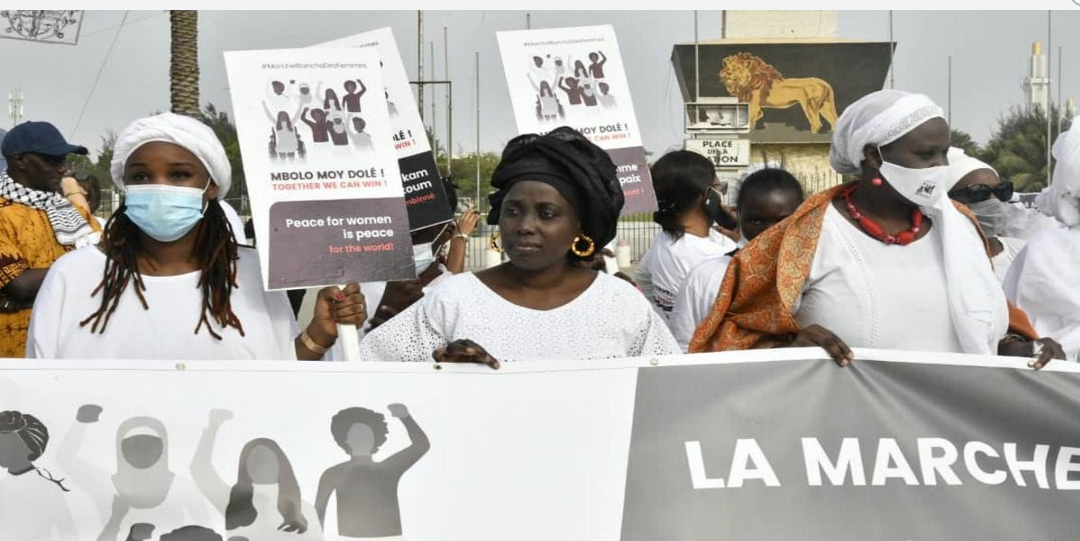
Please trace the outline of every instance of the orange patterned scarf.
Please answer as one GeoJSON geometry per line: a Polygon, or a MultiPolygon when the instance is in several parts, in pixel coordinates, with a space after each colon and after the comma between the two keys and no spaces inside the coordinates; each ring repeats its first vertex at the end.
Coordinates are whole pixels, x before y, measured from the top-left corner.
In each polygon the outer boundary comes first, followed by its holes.
{"type": "MultiPolygon", "coordinates": [[[[730,263],[712,311],[696,330],[688,348],[691,353],[710,351],[739,350],[774,347],[791,343],[800,329],[792,310],[802,293],[811,269],[827,208],[850,184],[844,184],[814,195],[805,201],[793,215],[762,233],[734,256],[730,263]]],[[[1024,312],[1009,305],[1010,332],[1035,340],[1037,335],[1024,312]]],[[[974,215],[964,206],[957,204],[957,208],[977,225],[974,215]]]]}

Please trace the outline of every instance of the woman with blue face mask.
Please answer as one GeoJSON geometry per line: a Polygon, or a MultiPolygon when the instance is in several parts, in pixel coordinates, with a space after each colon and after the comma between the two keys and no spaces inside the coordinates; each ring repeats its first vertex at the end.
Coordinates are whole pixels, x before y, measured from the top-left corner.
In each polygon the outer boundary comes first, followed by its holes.
{"type": "Polygon", "coordinates": [[[109,220],[101,246],[70,253],[55,264],[38,294],[26,356],[42,358],[223,359],[319,359],[337,340],[337,324],[359,325],[365,318],[364,298],[355,282],[343,290],[333,287],[320,290],[313,320],[301,333],[284,292],[264,292],[256,251],[239,245],[218,201],[230,190],[232,172],[222,145],[209,127],[189,117],[167,113],[136,120],[117,137],[111,167],[115,183],[125,194],[124,203],[109,220]]]}
{"type": "Polygon", "coordinates": [[[1028,365],[1038,370],[1053,358],[1065,358],[1059,343],[1038,337],[1024,313],[1010,307],[992,270],[985,242],[974,217],[947,199],[950,131],[941,108],[924,95],[884,89],[868,95],[848,106],[835,125],[830,160],[836,172],[855,176],[854,180],[810,197],[793,215],[761,234],[732,259],[712,312],[693,334],[690,352],[771,347],[821,347],[842,367],[855,359],[849,346],[888,349],[1034,357],[1028,365]]]}

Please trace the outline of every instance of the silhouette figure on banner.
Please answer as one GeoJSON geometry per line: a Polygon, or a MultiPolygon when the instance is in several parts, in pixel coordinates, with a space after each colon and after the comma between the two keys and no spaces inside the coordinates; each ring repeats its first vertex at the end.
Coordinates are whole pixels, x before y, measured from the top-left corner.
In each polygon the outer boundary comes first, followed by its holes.
{"type": "Polygon", "coordinates": [[[366,125],[366,121],[362,118],[358,116],[351,117],[351,130],[348,135],[354,147],[358,150],[363,151],[372,150],[373,147],[370,134],[365,131],[366,125]]]}
{"type": "Polygon", "coordinates": [[[580,105],[582,102],[582,89],[579,87],[578,80],[573,77],[564,79],[560,78],[558,82],[558,87],[566,93],[569,105],[580,105]]]}
{"type": "Polygon", "coordinates": [[[610,109],[617,108],[617,103],[615,97],[609,93],[610,87],[607,82],[601,82],[597,84],[601,94],[598,97],[600,104],[603,108],[610,109]]]}
{"type": "Polygon", "coordinates": [[[528,76],[530,82],[537,92],[536,101],[536,114],[538,120],[557,120],[565,116],[565,112],[562,105],[552,90],[551,85],[547,80],[541,80],[538,84],[533,78],[530,73],[528,76]]]}
{"type": "Polygon", "coordinates": [[[2,411],[0,415],[0,465],[7,473],[0,473],[0,539],[7,541],[61,541],[77,538],[67,501],[67,495],[70,489],[64,479],[53,475],[49,470],[33,464],[42,458],[49,441],[48,428],[35,416],[17,411],[2,411]]]}
{"type": "Polygon", "coordinates": [[[345,81],[344,86],[346,93],[343,99],[346,111],[350,113],[361,113],[361,98],[367,90],[366,87],[360,79],[345,81]]]}
{"type": "Polygon", "coordinates": [[[345,118],[341,116],[333,116],[329,125],[329,135],[331,140],[335,146],[345,146],[349,145],[349,136],[345,122],[345,118]]]}
{"type": "Polygon", "coordinates": [[[321,81],[318,85],[314,93],[312,92],[309,84],[305,82],[299,82],[297,86],[296,104],[298,108],[310,107],[310,105],[314,102],[315,98],[321,91],[321,81]]]}
{"type": "Polygon", "coordinates": [[[396,118],[399,114],[398,110],[394,102],[390,98],[388,91],[384,91],[386,97],[386,101],[388,112],[390,118],[396,118]]]}
{"type": "Polygon", "coordinates": [[[580,87],[582,100],[587,107],[594,107],[598,105],[598,99],[594,80],[590,79],[583,79],[580,87]]]}
{"type": "Polygon", "coordinates": [[[280,81],[276,80],[270,82],[270,87],[265,100],[263,102],[264,107],[275,112],[282,111],[290,111],[296,109],[296,107],[291,96],[286,93],[286,84],[280,81]]]}
{"type": "Polygon", "coordinates": [[[93,501],[105,525],[97,541],[114,541],[120,538],[120,532],[129,532],[133,524],[144,523],[171,529],[186,525],[206,523],[211,515],[191,480],[173,473],[169,467],[168,438],[165,426],[161,421],[151,417],[133,417],[122,422],[116,430],[116,472],[111,474],[100,466],[89,462],[80,456],[88,430],[97,425],[103,409],[96,405],[85,405],[79,408],[76,419],[61,443],[58,460],[68,473],[73,484],[87,494],[93,501]]]}
{"type": "Polygon", "coordinates": [[[320,522],[325,526],[326,510],[331,495],[337,494],[338,535],[347,538],[391,538],[402,535],[398,490],[398,485],[403,474],[426,454],[430,447],[428,438],[403,404],[391,404],[388,408],[393,416],[402,422],[411,441],[408,447],[381,461],[375,461],[372,456],[387,440],[389,428],[384,415],[366,408],[354,407],[341,410],[331,420],[331,432],[336,442],[351,458],[326,470],[319,480],[316,508],[320,522]]]}
{"type": "Polygon", "coordinates": [[[327,119],[327,113],[322,109],[316,109],[312,110],[305,107],[302,111],[300,119],[303,123],[307,125],[311,132],[311,136],[313,143],[317,144],[330,142],[330,123],[327,119]],[[310,119],[308,117],[310,112],[310,119]]]}
{"type": "Polygon", "coordinates": [[[302,500],[300,487],[290,462],[284,452],[274,440],[259,438],[249,441],[240,452],[236,481],[231,488],[214,468],[212,459],[217,435],[222,425],[232,418],[232,412],[225,410],[214,410],[210,412],[208,426],[202,433],[192,464],[192,477],[204,496],[225,518],[226,530],[231,535],[262,541],[294,540],[299,541],[317,541],[323,539],[319,526],[311,524],[316,516],[314,508],[302,500]]]}
{"type": "Polygon", "coordinates": [[[591,62],[589,68],[589,72],[592,77],[596,79],[601,79],[605,78],[604,70],[604,66],[607,62],[607,58],[602,51],[597,51],[595,52],[590,52],[588,56],[591,62]]]}
{"type": "MultiPolygon", "coordinates": [[[[223,537],[211,529],[200,526],[190,525],[182,527],[160,536],[157,541],[223,541],[223,537]]],[[[153,538],[154,524],[140,523],[132,526],[126,538],[118,541],[151,541],[153,538]]],[[[230,537],[228,541],[248,541],[247,539],[230,537]]]]}
{"type": "Polygon", "coordinates": [[[278,111],[275,116],[264,102],[263,106],[266,116],[273,124],[270,137],[269,151],[272,158],[294,159],[298,154],[301,158],[305,155],[305,148],[301,137],[295,126],[302,112],[298,109],[291,117],[287,111],[278,111]]]}

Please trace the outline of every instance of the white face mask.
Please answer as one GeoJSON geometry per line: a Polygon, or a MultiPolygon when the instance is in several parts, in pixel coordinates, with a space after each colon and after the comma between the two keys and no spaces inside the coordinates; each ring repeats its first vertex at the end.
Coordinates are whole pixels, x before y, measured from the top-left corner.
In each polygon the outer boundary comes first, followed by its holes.
{"type": "Polygon", "coordinates": [[[913,169],[886,162],[882,156],[882,164],[879,170],[885,181],[907,200],[916,205],[926,207],[931,207],[945,195],[948,166],[940,166],[918,169],[913,169]]]}
{"type": "Polygon", "coordinates": [[[423,272],[428,269],[435,259],[435,257],[430,243],[413,246],[413,256],[416,273],[418,276],[423,272]]]}
{"type": "Polygon", "coordinates": [[[1009,205],[993,197],[989,199],[972,204],[967,207],[974,213],[985,235],[995,237],[1003,235],[1006,228],[1009,222],[1010,210],[1011,210],[1009,205]]]}

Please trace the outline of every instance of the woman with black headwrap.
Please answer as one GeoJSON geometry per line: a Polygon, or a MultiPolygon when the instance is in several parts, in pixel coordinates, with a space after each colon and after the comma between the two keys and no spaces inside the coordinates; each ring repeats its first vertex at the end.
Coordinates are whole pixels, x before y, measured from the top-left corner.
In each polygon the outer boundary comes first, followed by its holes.
{"type": "Polygon", "coordinates": [[[482,362],[496,368],[501,361],[616,358],[626,356],[676,354],[680,350],[665,325],[637,290],[627,283],[579,264],[614,238],[617,220],[624,201],[615,167],[606,153],[573,129],[561,127],[543,136],[530,134],[511,139],[492,178],[490,224],[498,226],[498,236],[509,261],[488,270],[451,276],[412,307],[366,336],[360,346],[364,360],[482,362]]]}

